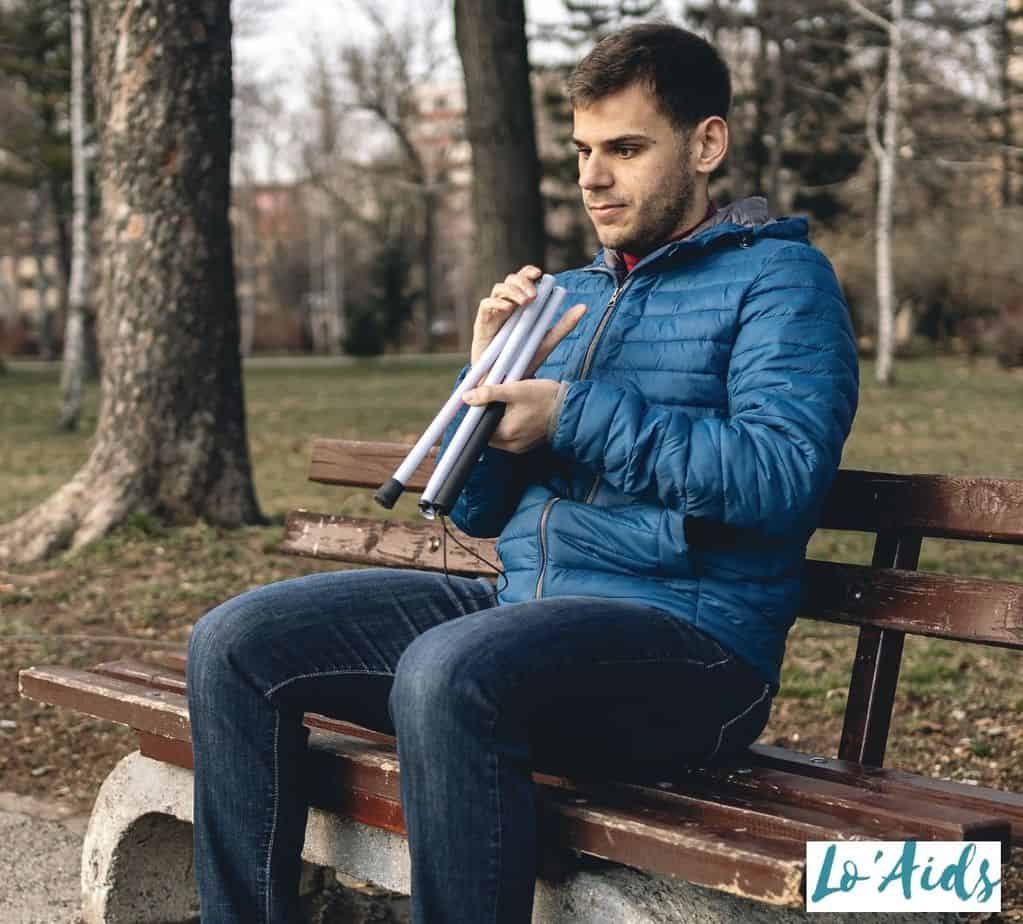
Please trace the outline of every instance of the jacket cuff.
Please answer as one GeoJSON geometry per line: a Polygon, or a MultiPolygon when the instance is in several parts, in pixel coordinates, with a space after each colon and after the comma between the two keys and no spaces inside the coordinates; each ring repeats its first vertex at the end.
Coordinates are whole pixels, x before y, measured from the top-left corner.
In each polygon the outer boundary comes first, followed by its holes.
{"type": "Polygon", "coordinates": [[[546,439],[549,444],[553,441],[560,415],[570,383],[566,381],[560,381],[558,390],[550,413],[546,421],[545,432],[546,439]]]}

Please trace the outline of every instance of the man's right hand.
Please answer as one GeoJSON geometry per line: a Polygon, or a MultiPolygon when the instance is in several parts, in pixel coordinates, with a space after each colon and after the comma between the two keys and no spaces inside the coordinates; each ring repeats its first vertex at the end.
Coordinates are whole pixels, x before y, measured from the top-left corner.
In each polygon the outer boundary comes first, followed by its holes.
{"type": "MultiPolygon", "coordinates": [[[[527,265],[494,286],[489,296],[481,300],[474,324],[470,363],[475,364],[514,310],[532,301],[536,295],[536,284],[543,274],[538,267],[527,265]]],[[[571,331],[585,312],[585,306],[577,305],[572,307],[544,337],[526,373],[526,378],[536,369],[564,336],[571,331]]]]}

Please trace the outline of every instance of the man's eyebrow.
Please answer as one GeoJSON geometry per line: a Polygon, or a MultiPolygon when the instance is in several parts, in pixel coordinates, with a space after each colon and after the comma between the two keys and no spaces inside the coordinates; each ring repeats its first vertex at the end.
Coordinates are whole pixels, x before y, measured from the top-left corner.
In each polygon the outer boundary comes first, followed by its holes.
{"type": "MultiPolygon", "coordinates": [[[[640,133],[635,133],[618,136],[604,141],[601,143],[606,146],[611,146],[626,143],[634,143],[638,142],[647,143],[655,143],[653,138],[640,133]]],[[[590,147],[587,143],[573,136],[572,141],[577,147],[590,147]]]]}

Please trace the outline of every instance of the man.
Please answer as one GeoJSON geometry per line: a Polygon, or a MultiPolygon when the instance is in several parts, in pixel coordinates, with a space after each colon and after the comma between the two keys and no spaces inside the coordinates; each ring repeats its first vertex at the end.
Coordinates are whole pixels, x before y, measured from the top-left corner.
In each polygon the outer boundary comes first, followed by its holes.
{"type": "MultiPolygon", "coordinates": [[[[807,243],[804,220],[770,220],[760,199],[715,211],[707,182],[728,151],[729,73],[713,48],[693,34],[666,25],[631,27],[604,40],[580,63],[569,84],[583,200],[604,248],[591,266],[560,275],[570,306],[545,342],[535,380],[475,390],[468,403],[505,401],[506,414],[451,515],[470,535],[497,535],[507,583],[497,594],[487,581],[383,570],[316,574],[252,591],[216,608],[197,625],[190,645],[188,686],[195,753],[196,866],[204,924],[294,921],[306,808],[301,778],[303,710],[325,712],[397,733],[403,804],[411,848],[413,919],[420,924],[529,921],[536,866],[532,769],[654,779],[747,747],[765,726],[799,592],[802,557],[856,410],[857,366],[847,311],[829,263],[807,243]]],[[[540,269],[527,266],[496,285],[478,309],[471,355],[477,357],[511,312],[533,298],[540,269]]]]}

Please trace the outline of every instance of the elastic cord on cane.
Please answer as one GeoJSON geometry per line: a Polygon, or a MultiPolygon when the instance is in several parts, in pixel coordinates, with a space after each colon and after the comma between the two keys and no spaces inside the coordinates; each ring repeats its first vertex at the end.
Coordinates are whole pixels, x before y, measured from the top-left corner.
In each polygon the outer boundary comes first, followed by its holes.
{"type": "Polygon", "coordinates": [[[443,569],[445,577],[450,585],[452,584],[447,564],[447,540],[449,536],[458,546],[471,555],[478,561],[497,572],[499,581],[504,579],[504,586],[499,586],[496,591],[499,595],[510,583],[504,570],[483,557],[460,541],[449,529],[446,515],[440,514],[439,518],[443,529],[442,546],[443,569]]]}

